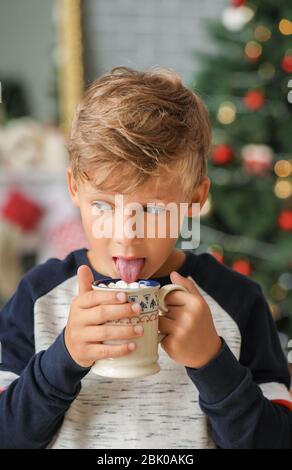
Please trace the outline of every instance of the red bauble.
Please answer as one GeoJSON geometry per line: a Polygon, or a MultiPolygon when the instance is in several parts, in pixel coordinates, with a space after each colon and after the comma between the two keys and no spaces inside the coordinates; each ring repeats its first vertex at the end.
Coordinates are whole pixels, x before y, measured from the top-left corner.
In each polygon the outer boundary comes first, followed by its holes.
{"type": "Polygon", "coordinates": [[[216,250],[212,250],[210,253],[215,259],[221,263],[224,263],[224,259],[223,254],[222,252],[216,250]]]}
{"type": "Polygon", "coordinates": [[[43,210],[39,204],[34,201],[30,199],[19,191],[12,191],[9,195],[7,200],[2,209],[2,217],[6,220],[13,224],[18,226],[24,231],[30,231],[34,229],[40,220],[43,213],[43,210]]]}
{"type": "Polygon", "coordinates": [[[214,164],[219,165],[225,165],[231,162],[234,156],[232,148],[227,145],[223,144],[221,145],[215,146],[212,151],[212,153],[211,157],[214,164]]]}
{"type": "Polygon", "coordinates": [[[247,260],[241,259],[237,259],[239,260],[235,260],[232,264],[232,269],[237,272],[238,272],[246,276],[250,276],[252,273],[252,268],[251,263],[247,260]]]}
{"type": "Polygon", "coordinates": [[[246,1],[247,0],[230,0],[231,5],[235,7],[237,7],[245,5],[246,1]]]}
{"type": "Polygon", "coordinates": [[[282,60],[281,65],[282,69],[287,73],[292,73],[292,55],[286,55],[282,60]]]}
{"type": "Polygon", "coordinates": [[[280,214],[278,218],[278,223],[280,228],[284,231],[292,231],[292,210],[283,210],[280,214]]]}
{"type": "Polygon", "coordinates": [[[263,94],[261,91],[255,90],[251,90],[246,93],[244,97],[244,103],[247,108],[253,111],[259,110],[264,104],[265,99],[263,94]]]}

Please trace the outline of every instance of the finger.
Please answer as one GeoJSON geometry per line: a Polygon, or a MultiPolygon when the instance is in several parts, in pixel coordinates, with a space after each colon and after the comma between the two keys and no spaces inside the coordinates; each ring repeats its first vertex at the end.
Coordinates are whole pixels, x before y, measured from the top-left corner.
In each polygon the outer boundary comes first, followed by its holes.
{"type": "Polygon", "coordinates": [[[127,303],[120,305],[101,305],[85,310],[84,313],[80,319],[80,324],[89,326],[92,325],[100,325],[105,323],[109,321],[116,321],[121,320],[127,318],[132,318],[139,315],[142,309],[140,305],[136,303],[127,303]]]}
{"type": "Polygon", "coordinates": [[[170,335],[166,335],[164,339],[160,342],[161,347],[166,351],[168,355],[172,348],[173,341],[173,337],[170,335]]]}
{"type": "Polygon", "coordinates": [[[170,334],[174,334],[175,326],[175,325],[172,319],[169,318],[164,315],[160,316],[159,317],[159,327],[158,327],[161,334],[169,335],[170,334]]]}
{"type": "Polygon", "coordinates": [[[88,350],[89,360],[95,361],[97,360],[124,356],[129,354],[136,349],[136,344],[132,342],[131,343],[127,343],[115,345],[97,344],[99,345],[90,345],[88,350]],[[131,345],[133,346],[131,350],[131,345]]]}
{"type": "Polygon", "coordinates": [[[83,265],[78,268],[77,273],[78,279],[79,295],[88,292],[92,290],[92,283],[94,279],[91,269],[87,265],[83,265]]]}
{"type": "Polygon", "coordinates": [[[164,313],[160,316],[166,318],[173,322],[173,321],[178,319],[181,314],[181,305],[175,306],[169,306],[168,304],[168,311],[164,313]]]}
{"type": "Polygon", "coordinates": [[[178,272],[174,271],[170,273],[170,278],[173,284],[178,284],[184,287],[191,293],[196,295],[201,296],[200,292],[195,282],[190,276],[187,278],[181,275],[178,272]]]}
{"type": "Polygon", "coordinates": [[[128,299],[127,295],[123,292],[113,292],[98,290],[93,290],[93,288],[90,292],[86,292],[78,297],[77,301],[78,305],[82,308],[89,308],[104,304],[116,304],[127,303],[128,299]]]}
{"type": "Polygon", "coordinates": [[[122,340],[133,339],[142,336],[144,331],[142,325],[113,325],[105,324],[105,325],[83,328],[80,339],[87,343],[94,343],[111,340],[122,340]]]}
{"type": "Polygon", "coordinates": [[[176,306],[183,306],[187,304],[190,300],[194,298],[194,294],[189,292],[181,291],[177,290],[173,290],[166,295],[166,297],[165,301],[167,305],[167,307],[176,306]]]}

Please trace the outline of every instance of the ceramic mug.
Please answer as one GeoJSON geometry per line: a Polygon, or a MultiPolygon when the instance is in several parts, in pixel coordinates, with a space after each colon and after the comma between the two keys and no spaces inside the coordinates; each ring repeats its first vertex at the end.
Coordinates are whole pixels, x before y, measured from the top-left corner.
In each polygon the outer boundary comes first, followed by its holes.
{"type": "Polygon", "coordinates": [[[92,283],[92,289],[113,292],[124,292],[127,294],[129,303],[138,302],[142,308],[141,312],[134,317],[130,318],[125,318],[120,320],[106,322],[109,324],[119,325],[130,324],[135,325],[140,324],[143,326],[144,332],[142,336],[129,340],[112,340],[104,341],[103,344],[120,344],[132,342],[136,343],[136,349],[128,355],[119,357],[103,359],[96,361],[91,370],[95,374],[108,377],[119,378],[135,378],[148,376],[159,372],[160,368],[158,360],[158,344],[166,336],[159,333],[158,328],[158,316],[168,311],[165,301],[166,295],[174,290],[181,290],[186,291],[185,287],[175,284],[168,284],[161,287],[158,281],[150,280],[138,280],[139,287],[135,288],[113,287],[115,288],[107,287],[109,283],[116,283],[119,279],[102,279],[92,283]],[[104,284],[106,287],[99,287],[99,284],[104,284]]]}

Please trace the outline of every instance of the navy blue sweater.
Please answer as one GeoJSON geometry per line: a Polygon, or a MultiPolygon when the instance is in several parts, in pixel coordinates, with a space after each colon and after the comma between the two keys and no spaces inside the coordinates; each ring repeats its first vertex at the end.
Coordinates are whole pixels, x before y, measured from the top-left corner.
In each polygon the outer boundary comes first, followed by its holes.
{"type": "MultiPolygon", "coordinates": [[[[210,308],[216,328],[222,339],[222,349],[212,361],[200,369],[183,368],[175,363],[160,349],[161,372],[139,380],[110,379],[95,376],[89,368],[82,368],[73,361],[65,347],[63,335],[72,299],[77,293],[77,269],[82,264],[89,265],[85,248],[71,253],[63,260],[51,259],[28,272],[22,279],[16,292],[0,313],[0,336],[2,355],[0,369],[0,448],[201,448],[292,448],[292,399],[289,393],[290,379],[286,359],[281,349],[275,327],[266,301],[258,284],[224,266],[208,254],[197,255],[189,251],[179,273],[193,278],[210,308]]],[[[162,286],[170,282],[170,277],[157,278],[162,286]]],[[[92,268],[95,279],[104,277],[92,268]]]]}

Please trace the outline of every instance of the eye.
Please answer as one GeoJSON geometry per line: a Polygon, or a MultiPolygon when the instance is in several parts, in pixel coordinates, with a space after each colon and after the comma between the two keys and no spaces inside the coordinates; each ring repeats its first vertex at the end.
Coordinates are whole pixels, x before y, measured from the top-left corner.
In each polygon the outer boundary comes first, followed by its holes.
{"type": "Polygon", "coordinates": [[[150,214],[154,214],[159,215],[166,212],[166,210],[164,206],[154,205],[146,205],[148,206],[144,206],[144,211],[150,214]]]}
{"type": "Polygon", "coordinates": [[[103,201],[95,201],[91,203],[91,205],[97,212],[104,211],[112,211],[113,209],[113,208],[110,203],[103,201]]]}

